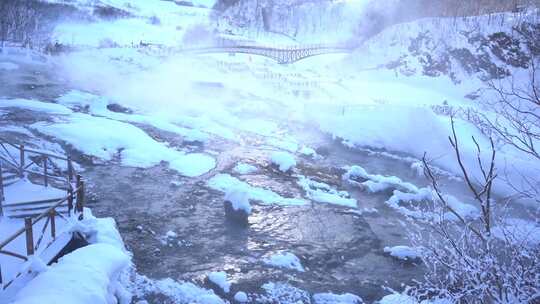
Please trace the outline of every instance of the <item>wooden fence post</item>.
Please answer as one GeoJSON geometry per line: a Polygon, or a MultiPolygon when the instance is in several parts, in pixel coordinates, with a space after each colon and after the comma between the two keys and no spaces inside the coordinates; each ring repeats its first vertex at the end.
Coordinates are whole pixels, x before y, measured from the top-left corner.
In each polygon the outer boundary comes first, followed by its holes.
{"type": "Polygon", "coordinates": [[[47,173],[48,175],[47,164],[47,158],[45,155],[43,159],[44,175],[44,183],[45,187],[48,187],[48,178],[47,173]]]}
{"type": "Polygon", "coordinates": [[[49,214],[51,226],[51,236],[54,240],[56,237],[56,232],[55,221],[56,211],[53,209],[52,209],[49,214]]]}
{"type": "Polygon", "coordinates": [[[27,256],[30,256],[34,254],[34,248],[32,220],[31,218],[25,218],[25,226],[26,242],[27,256]]]}
{"type": "MultiPolygon", "coordinates": [[[[2,169],[2,164],[0,160],[0,217],[4,216],[3,215],[3,203],[5,199],[4,194],[3,178],[2,169]]],[[[0,279],[1,282],[1,277],[0,279]]],[[[1,276],[1,272],[0,275],[1,276]]]]}
{"type": "Polygon", "coordinates": [[[68,215],[71,216],[71,213],[73,209],[73,188],[72,190],[71,187],[68,190],[68,199],[67,197],[68,205],[68,215]]]}
{"type": "Polygon", "coordinates": [[[84,206],[84,183],[82,180],[80,175],[77,175],[77,189],[76,207],[76,211],[81,214],[82,217],[84,206]]]}
{"type": "Polygon", "coordinates": [[[25,158],[25,154],[24,145],[21,145],[19,148],[20,156],[19,171],[19,175],[22,179],[24,176],[25,158]]]}
{"type": "Polygon", "coordinates": [[[68,182],[70,185],[74,178],[74,170],[71,158],[70,156],[67,157],[68,175],[68,182]]]}

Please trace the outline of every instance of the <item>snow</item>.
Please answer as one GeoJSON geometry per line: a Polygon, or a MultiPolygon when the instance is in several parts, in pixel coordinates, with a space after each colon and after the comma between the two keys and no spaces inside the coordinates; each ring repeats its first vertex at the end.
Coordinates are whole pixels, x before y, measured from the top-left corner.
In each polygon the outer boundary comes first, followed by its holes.
{"type": "Polygon", "coordinates": [[[84,153],[106,160],[111,160],[119,154],[123,164],[127,166],[140,167],[149,167],[157,165],[162,161],[168,161],[171,168],[186,176],[192,177],[202,175],[215,167],[215,160],[210,156],[199,153],[185,153],[169,147],[162,143],[156,141],[140,129],[132,125],[114,120],[78,113],[74,113],[64,119],[52,123],[39,122],[32,125],[33,129],[45,134],[56,137],[72,145],[84,153]]]}
{"type": "Polygon", "coordinates": [[[409,296],[395,293],[396,294],[391,294],[383,297],[382,299],[377,302],[380,304],[418,304],[416,300],[413,298],[409,296]]]}
{"type": "Polygon", "coordinates": [[[318,293],[313,295],[314,304],[360,304],[364,303],[361,297],[348,293],[343,294],[323,293],[318,293]]]}
{"type": "Polygon", "coordinates": [[[526,244],[530,246],[540,246],[540,224],[537,222],[516,218],[508,218],[498,225],[492,229],[492,234],[497,238],[504,240],[521,244],[526,244]]]}
{"type": "Polygon", "coordinates": [[[19,69],[19,65],[16,64],[11,62],[0,62],[0,70],[9,71],[11,71],[19,69]]]}
{"type": "Polygon", "coordinates": [[[261,286],[266,292],[266,296],[267,302],[272,303],[288,304],[307,303],[311,302],[311,298],[309,293],[304,290],[293,286],[288,283],[282,282],[268,282],[261,286]]]}
{"type": "Polygon", "coordinates": [[[291,152],[292,153],[296,152],[299,148],[299,145],[297,141],[293,138],[279,138],[271,137],[267,139],[267,144],[274,147],[291,152]]]}
{"type": "Polygon", "coordinates": [[[246,293],[241,291],[238,291],[234,296],[234,300],[239,303],[247,303],[249,299],[246,293]]]}
{"type": "Polygon", "coordinates": [[[292,253],[288,252],[277,253],[272,255],[265,259],[264,258],[264,263],[268,265],[273,266],[280,268],[283,268],[295,270],[301,272],[305,271],[298,257],[292,253]]]}
{"type": "MultiPolygon", "coordinates": [[[[369,174],[363,167],[357,166],[351,166],[343,176],[344,180],[353,185],[366,189],[370,192],[375,193],[389,190],[393,190],[392,194],[386,202],[388,206],[405,215],[417,218],[428,218],[435,219],[436,215],[432,212],[426,210],[428,206],[424,204],[430,202],[439,202],[440,199],[432,189],[427,187],[419,188],[411,183],[402,181],[400,178],[393,176],[384,176],[377,174],[369,174]],[[417,207],[413,206],[412,202],[419,203],[417,207]]],[[[464,218],[469,219],[474,219],[478,217],[480,212],[476,206],[462,202],[452,195],[447,194],[443,194],[443,198],[454,211],[464,218]]],[[[449,211],[444,214],[445,220],[456,221],[459,219],[449,211]]]]}
{"type": "Polygon", "coordinates": [[[305,200],[296,198],[285,198],[274,192],[273,191],[253,186],[234,177],[228,174],[219,174],[209,179],[207,183],[210,188],[226,193],[232,189],[246,193],[249,199],[250,200],[257,201],[268,205],[273,204],[286,206],[289,205],[304,205],[308,203],[305,200]]]}
{"type": "Polygon", "coordinates": [[[213,291],[201,288],[192,283],[184,282],[177,282],[170,278],[154,281],[144,276],[136,275],[135,282],[133,287],[135,295],[141,296],[145,294],[154,293],[160,293],[172,299],[174,303],[185,304],[225,304],[225,302],[215,295],[213,291]]]}
{"type": "Polygon", "coordinates": [[[238,163],[233,169],[234,172],[238,174],[244,175],[253,173],[257,172],[258,168],[254,166],[246,163],[238,163]]]}
{"type": "Polygon", "coordinates": [[[348,170],[343,176],[343,179],[354,185],[357,185],[365,188],[369,191],[373,193],[384,191],[388,189],[399,189],[412,192],[417,192],[418,188],[414,185],[410,183],[404,182],[399,178],[394,176],[384,176],[376,174],[370,174],[363,168],[359,166],[351,166],[348,170]],[[355,178],[367,179],[367,181],[362,182],[358,182],[352,179],[355,178]]]}
{"type": "Polygon", "coordinates": [[[185,128],[170,122],[170,120],[165,117],[155,114],[151,116],[138,114],[129,114],[113,112],[108,109],[107,106],[114,103],[121,104],[115,100],[111,100],[102,96],[99,96],[85,92],[73,90],[57,99],[58,103],[65,105],[71,108],[84,108],[89,110],[92,114],[108,118],[125,122],[130,122],[146,124],[165,131],[179,134],[188,142],[194,142],[205,143],[208,139],[208,135],[198,130],[185,128]]]}
{"type": "Polygon", "coordinates": [[[166,236],[168,238],[175,238],[179,235],[173,231],[169,231],[171,230],[167,231],[166,236]]]}
{"type": "Polygon", "coordinates": [[[22,99],[0,99],[0,108],[17,108],[29,110],[42,112],[50,114],[67,115],[71,114],[73,112],[64,106],[52,103],[40,102],[41,101],[22,99]]]}
{"type": "Polygon", "coordinates": [[[308,156],[309,156],[316,159],[316,158],[320,157],[314,149],[304,145],[298,152],[301,154],[308,156]]]}
{"type": "MultiPolygon", "coordinates": [[[[95,218],[89,209],[84,209],[85,219],[81,221],[71,221],[69,228],[70,232],[81,232],[91,244],[85,247],[80,248],[61,258],[58,262],[46,268],[40,267],[40,273],[21,288],[13,298],[14,303],[87,303],[101,303],[105,304],[116,303],[115,297],[119,299],[119,304],[130,303],[131,295],[125,290],[120,277],[131,265],[131,258],[125,250],[121,237],[112,218],[95,218]]],[[[32,267],[39,266],[39,261],[34,261],[32,267]]]]}
{"type": "Polygon", "coordinates": [[[248,215],[252,213],[252,208],[249,201],[249,193],[242,189],[237,189],[233,188],[228,190],[225,196],[225,201],[227,201],[231,203],[233,209],[237,211],[242,210],[248,215]]]}
{"type": "Polygon", "coordinates": [[[28,202],[40,200],[57,199],[61,199],[67,196],[67,192],[65,190],[61,190],[51,187],[45,187],[31,183],[27,178],[21,179],[13,184],[4,188],[5,204],[28,202]]]}
{"type": "MultiPolygon", "coordinates": [[[[107,304],[116,302],[114,297],[122,294],[116,282],[122,270],[130,265],[130,257],[122,251],[112,245],[104,244],[91,244],[61,258],[58,263],[51,266],[47,271],[43,272],[26,285],[15,298],[13,303],[19,304],[44,303],[67,303],[90,304],[100,303],[107,304]]],[[[125,298],[121,303],[129,303],[125,298]]]]}
{"type": "Polygon", "coordinates": [[[304,176],[299,176],[298,184],[303,188],[306,193],[307,198],[320,203],[326,203],[355,208],[357,207],[357,201],[354,199],[349,197],[349,194],[345,191],[338,191],[334,189],[325,183],[317,182],[308,178],[304,176]]]}
{"type": "MultiPolygon", "coordinates": [[[[2,275],[4,282],[8,282],[14,279],[18,273],[25,273],[25,269],[29,269],[36,265],[36,261],[44,260],[46,262],[50,261],[56,254],[58,250],[64,246],[70,239],[63,234],[71,227],[71,219],[64,220],[59,217],[56,222],[57,240],[51,245],[50,226],[45,232],[41,245],[35,253],[35,259],[29,262],[6,255],[0,254],[0,264],[2,267],[2,275]]],[[[46,199],[60,199],[68,195],[64,190],[60,190],[50,187],[45,187],[33,184],[26,179],[22,179],[4,189],[5,200],[4,204],[18,203],[46,199]]],[[[5,216],[0,218],[0,242],[20,229],[24,227],[24,220],[12,218],[5,216]]],[[[22,234],[2,249],[24,255],[26,255],[26,244],[24,234],[22,234]]],[[[45,219],[34,225],[34,239],[37,240],[45,224],[45,219]]],[[[6,293],[5,297],[12,296],[20,284],[14,283],[6,293]]],[[[15,212],[4,210],[7,215],[15,215],[15,212]]],[[[21,284],[28,279],[24,276],[19,280],[21,284]]]]}
{"type": "MultiPolygon", "coordinates": [[[[389,206],[406,215],[418,218],[426,218],[430,217],[434,220],[436,215],[429,212],[422,211],[423,207],[417,208],[414,210],[408,209],[400,204],[409,204],[415,202],[423,203],[428,202],[440,202],[440,200],[431,188],[421,188],[414,192],[403,192],[398,190],[394,190],[392,195],[386,202],[389,206]]],[[[443,194],[443,197],[450,207],[463,218],[468,219],[474,219],[479,217],[480,213],[479,209],[473,205],[462,202],[452,195],[447,194],[443,194]]],[[[444,215],[444,219],[452,221],[457,221],[458,219],[454,214],[447,210],[444,215]]]]}
{"type": "Polygon", "coordinates": [[[390,254],[391,256],[401,260],[406,260],[404,261],[418,259],[420,256],[418,250],[414,248],[406,246],[396,246],[392,247],[386,247],[384,248],[384,252],[390,254]]]}
{"type": "Polygon", "coordinates": [[[208,275],[208,280],[212,282],[221,288],[225,293],[229,293],[230,291],[231,284],[227,279],[227,274],[224,272],[213,272],[208,275]]]}
{"type": "Polygon", "coordinates": [[[278,166],[279,170],[283,172],[287,172],[288,171],[292,168],[296,166],[296,162],[295,158],[292,154],[285,152],[284,152],[278,151],[280,152],[276,152],[272,153],[271,158],[271,162],[277,166],[278,166]]]}

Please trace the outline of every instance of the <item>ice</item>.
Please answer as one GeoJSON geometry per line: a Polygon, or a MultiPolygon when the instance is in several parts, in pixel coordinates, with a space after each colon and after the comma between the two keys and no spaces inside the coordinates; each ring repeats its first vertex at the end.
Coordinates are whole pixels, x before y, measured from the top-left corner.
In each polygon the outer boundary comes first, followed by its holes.
{"type": "Polygon", "coordinates": [[[246,163],[238,163],[233,169],[234,172],[243,175],[250,174],[255,172],[258,170],[257,167],[254,166],[246,163]]]}
{"type": "Polygon", "coordinates": [[[208,279],[215,284],[221,288],[225,293],[229,293],[230,291],[231,284],[227,279],[227,274],[224,272],[213,272],[208,275],[208,279]]]}
{"type": "Polygon", "coordinates": [[[271,137],[267,139],[267,143],[271,146],[293,153],[294,153],[299,149],[299,145],[297,141],[295,139],[291,138],[280,139],[273,137],[271,137]]]}
{"type": "Polygon", "coordinates": [[[271,162],[276,165],[278,166],[279,170],[283,172],[287,172],[291,169],[296,166],[296,162],[295,158],[292,154],[285,152],[273,152],[271,156],[271,162]]]}
{"type": "Polygon", "coordinates": [[[403,260],[414,260],[419,258],[420,256],[418,249],[406,246],[396,246],[392,247],[386,247],[384,248],[384,252],[389,254],[393,257],[403,260]]]}
{"type": "Polygon", "coordinates": [[[357,207],[357,201],[354,199],[349,197],[349,194],[345,191],[338,191],[334,189],[328,185],[324,183],[314,181],[308,178],[303,176],[299,176],[298,184],[306,191],[306,197],[316,202],[333,204],[343,206],[355,208],[357,207]]]}
{"type": "Polygon", "coordinates": [[[284,282],[268,282],[261,286],[266,292],[266,297],[265,295],[266,302],[273,303],[288,304],[307,303],[311,302],[309,293],[301,289],[284,282]]]}
{"type": "Polygon", "coordinates": [[[225,201],[227,201],[231,203],[233,209],[237,211],[241,210],[245,212],[247,215],[251,214],[252,208],[249,201],[249,193],[244,190],[232,188],[228,190],[225,196],[225,201]]]}
{"type": "Polygon", "coordinates": [[[302,146],[298,152],[301,154],[315,158],[320,157],[314,149],[306,146],[302,146]]]}
{"type": "Polygon", "coordinates": [[[50,114],[67,115],[71,114],[72,112],[71,110],[61,105],[50,103],[42,102],[34,100],[20,99],[0,99],[0,108],[18,108],[42,112],[50,114]]]}
{"type": "Polygon", "coordinates": [[[353,294],[347,293],[343,294],[323,293],[318,293],[313,295],[314,304],[364,304],[362,298],[353,294]]]}
{"type": "Polygon", "coordinates": [[[202,175],[215,167],[215,160],[210,156],[199,153],[185,153],[169,147],[162,143],[157,142],[140,129],[130,124],[100,117],[96,117],[80,113],[74,113],[64,119],[51,123],[40,122],[30,126],[35,130],[60,139],[67,142],[86,154],[106,160],[111,160],[118,155],[125,166],[142,167],[149,167],[157,165],[162,161],[168,161],[170,167],[182,174],[190,177],[202,175]]]}
{"type": "Polygon", "coordinates": [[[169,231],[171,230],[167,231],[166,236],[168,238],[175,238],[179,235],[173,231],[169,231]]]}
{"type": "Polygon", "coordinates": [[[210,188],[226,193],[232,189],[245,192],[248,196],[250,200],[258,201],[264,204],[291,205],[303,205],[307,204],[307,201],[297,198],[285,198],[274,192],[266,189],[252,186],[228,174],[218,174],[210,179],[207,183],[210,188]]]}
{"type": "Polygon", "coordinates": [[[274,266],[279,268],[283,268],[295,270],[301,272],[305,271],[298,257],[292,253],[288,252],[282,252],[280,253],[274,254],[265,259],[264,258],[264,263],[268,265],[274,266]]]}
{"type": "Polygon", "coordinates": [[[9,71],[11,71],[19,69],[19,65],[16,64],[11,62],[0,62],[0,70],[9,71]]]}
{"type": "Polygon", "coordinates": [[[378,303],[381,304],[418,304],[418,302],[413,298],[409,296],[395,293],[396,294],[391,294],[383,297],[378,303]]]}
{"type": "Polygon", "coordinates": [[[160,293],[172,299],[174,303],[183,304],[225,304],[225,302],[215,295],[213,291],[201,288],[192,283],[184,282],[178,282],[170,278],[155,281],[141,275],[137,275],[134,283],[135,295],[141,296],[145,294],[154,293],[160,293]]]}
{"type": "Polygon", "coordinates": [[[384,176],[376,174],[370,174],[363,168],[359,166],[351,166],[345,174],[344,173],[343,179],[354,185],[357,185],[365,188],[369,191],[375,193],[383,191],[390,189],[398,189],[407,191],[412,192],[418,192],[418,188],[414,185],[410,183],[402,181],[400,178],[393,176],[384,176]],[[359,178],[364,179],[367,181],[359,182],[355,181],[354,178],[359,178]]]}
{"type": "Polygon", "coordinates": [[[239,303],[247,303],[249,299],[246,293],[241,291],[239,291],[235,294],[234,299],[235,301],[239,303]]]}

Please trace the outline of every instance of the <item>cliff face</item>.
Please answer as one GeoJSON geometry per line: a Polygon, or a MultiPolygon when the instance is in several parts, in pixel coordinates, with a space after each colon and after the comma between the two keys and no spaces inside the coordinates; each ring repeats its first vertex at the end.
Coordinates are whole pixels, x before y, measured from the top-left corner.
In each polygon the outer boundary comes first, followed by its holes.
{"type": "Polygon", "coordinates": [[[471,76],[476,76],[482,80],[501,79],[511,75],[515,69],[527,69],[532,59],[540,56],[540,17],[536,12],[526,15],[518,15],[511,13],[503,13],[495,15],[460,18],[430,18],[392,26],[365,42],[352,58],[361,68],[381,68],[390,69],[402,75],[421,75],[433,77],[446,76],[450,77],[454,82],[458,83],[471,76]]]}
{"type": "Polygon", "coordinates": [[[224,9],[219,4],[215,7],[223,9],[217,17],[220,23],[229,27],[232,32],[253,37],[262,33],[272,33],[282,35],[298,41],[321,42],[333,42],[348,39],[352,36],[355,30],[361,6],[352,2],[323,0],[303,1],[283,1],[257,0],[255,1],[239,1],[224,9]]]}

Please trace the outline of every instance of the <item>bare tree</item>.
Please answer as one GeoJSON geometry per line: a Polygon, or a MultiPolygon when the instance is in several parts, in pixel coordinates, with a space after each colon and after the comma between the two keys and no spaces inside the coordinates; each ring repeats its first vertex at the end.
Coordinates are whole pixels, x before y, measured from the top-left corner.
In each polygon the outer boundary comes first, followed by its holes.
{"type": "MultiPolygon", "coordinates": [[[[495,117],[480,113],[479,115],[492,132],[492,136],[502,143],[511,147],[527,155],[531,158],[540,161],[540,70],[538,60],[533,57],[530,61],[529,68],[529,74],[526,81],[518,81],[512,76],[508,80],[491,81],[488,85],[490,91],[495,93],[497,97],[495,102],[485,102],[495,113],[495,117]]],[[[519,185],[515,185],[516,182],[507,176],[505,176],[508,183],[521,195],[540,202],[540,180],[534,178],[529,176],[523,176],[519,181],[519,185]]],[[[507,170],[515,170],[512,167],[507,170]]]]}
{"type": "Polygon", "coordinates": [[[527,242],[527,237],[505,226],[505,214],[502,206],[496,213],[493,207],[493,187],[497,174],[495,161],[496,151],[494,141],[490,139],[489,163],[484,163],[482,156],[483,151],[475,138],[471,138],[477,149],[477,168],[481,173],[481,180],[477,181],[472,178],[472,169],[464,164],[459,141],[452,118],[452,134],[449,139],[466,185],[481,211],[479,218],[473,219],[464,218],[443,193],[436,176],[426,157],[423,158],[425,173],[431,182],[436,197],[432,213],[437,217],[426,221],[412,233],[413,244],[420,250],[423,262],[427,268],[425,279],[407,292],[420,300],[437,298],[448,299],[457,303],[530,303],[540,300],[540,248],[527,242]]]}

